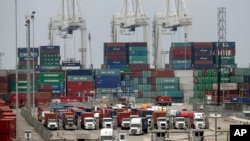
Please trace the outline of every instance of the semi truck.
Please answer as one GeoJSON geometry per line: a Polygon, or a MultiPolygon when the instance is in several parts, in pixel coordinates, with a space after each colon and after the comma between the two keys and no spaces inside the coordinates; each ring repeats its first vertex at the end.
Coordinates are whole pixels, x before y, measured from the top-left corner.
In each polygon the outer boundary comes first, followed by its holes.
{"type": "Polygon", "coordinates": [[[130,127],[130,118],[122,118],[121,129],[129,129],[130,127]]]}
{"type": "MultiPolygon", "coordinates": [[[[162,111],[154,111],[152,114],[152,121],[150,122],[153,122],[154,128],[157,128],[155,129],[160,128],[162,128],[158,126],[161,126],[161,123],[163,126],[164,122],[161,122],[163,121],[158,119],[164,119],[165,118],[166,120],[166,112],[162,111]],[[162,118],[159,118],[160,117],[162,118]]],[[[167,122],[166,123],[164,126],[166,126],[167,122]]]]}
{"type": "Polygon", "coordinates": [[[203,129],[207,128],[206,124],[206,120],[205,115],[204,113],[195,113],[197,112],[193,113],[193,117],[194,121],[193,119],[194,123],[193,128],[198,129],[203,129]]]}
{"type": "Polygon", "coordinates": [[[82,112],[81,115],[81,128],[84,129],[92,129],[92,130],[96,129],[96,124],[94,116],[94,113],[92,112],[82,112]]]}
{"type": "Polygon", "coordinates": [[[77,128],[77,126],[75,124],[75,120],[74,113],[72,112],[64,112],[63,115],[63,121],[62,119],[63,128],[67,130],[76,130],[77,128]]]}
{"type": "Polygon", "coordinates": [[[169,96],[157,96],[155,99],[155,105],[164,106],[172,106],[172,98],[169,96]]]}
{"type": "Polygon", "coordinates": [[[137,118],[132,118],[130,124],[129,135],[143,135],[143,134],[148,132],[148,121],[146,117],[139,117],[137,118]]]}
{"type": "Polygon", "coordinates": [[[157,127],[155,128],[160,129],[164,129],[162,130],[168,129],[168,122],[167,117],[158,117],[157,120],[157,127]]]}
{"type": "Polygon", "coordinates": [[[110,117],[104,117],[102,120],[102,128],[113,128],[113,119],[110,117]]]}
{"type": "Polygon", "coordinates": [[[45,113],[44,118],[44,126],[51,130],[53,130],[58,129],[58,125],[57,114],[55,113],[45,113]]]}

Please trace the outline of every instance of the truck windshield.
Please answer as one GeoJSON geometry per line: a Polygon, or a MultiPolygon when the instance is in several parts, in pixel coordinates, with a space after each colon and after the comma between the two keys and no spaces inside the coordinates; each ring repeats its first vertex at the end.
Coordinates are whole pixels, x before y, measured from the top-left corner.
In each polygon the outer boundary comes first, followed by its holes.
{"type": "Polygon", "coordinates": [[[158,119],[158,121],[166,121],[166,119],[158,119]]]}
{"type": "Polygon", "coordinates": [[[129,121],[131,120],[127,118],[123,118],[122,121],[129,121]]]}
{"type": "Polygon", "coordinates": [[[87,119],[84,121],[89,122],[93,122],[93,119],[87,119]]]}
{"type": "Polygon", "coordinates": [[[195,121],[202,122],[203,122],[203,119],[201,118],[196,118],[195,121]]]}
{"type": "Polygon", "coordinates": [[[67,122],[73,122],[73,119],[67,119],[67,122]]]}
{"type": "Polygon", "coordinates": [[[101,141],[106,140],[112,140],[114,138],[111,136],[101,136],[100,139],[101,141]]]}
{"type": "Polygon", "coordinates": [[[103,119],[104,122],[112,122],[114,120],[110,119],[103,119]]]}
{"type": "Polygon", "coordinates": [[[131,127],[140,127],[142,125],[138,124],[131,124],[131,127]]]}
{"type": "Polygon", "coordinates": [[[184,121],[184,118],[177,118],[174,120],[179,121],[184,121]]]}
{"type": "Polygon", "coordinates": [[[56,122],[56,119],[49,119],[49,122],[56,122]]]}

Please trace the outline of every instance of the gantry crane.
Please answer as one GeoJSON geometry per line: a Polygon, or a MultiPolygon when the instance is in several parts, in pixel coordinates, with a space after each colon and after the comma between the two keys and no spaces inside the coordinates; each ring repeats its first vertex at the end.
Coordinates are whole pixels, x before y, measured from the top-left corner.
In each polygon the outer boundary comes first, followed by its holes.
{"type": "Polygon", "coordinates": [[[155,68],[162,68],[162,41],[162,35],[167,30],[171,31],[175,31],[180,27],[184,27],[185,31],[184,38],[185,36],[185,42],[191,41],[191,31],[192,19],[193,18],[189,17],[188,10],[186,6],[185,0],[165,0],[164,3],[162,11],[156,14],[155,13],[153,24],[153,47],[154,53],[153,51],[154,64],[155,68]]]}
{"type": "MultiPolygon", "coordinates": [[[[86,22],[82,17],[79,5],[79,1],[77,0],[61,0],[61,3],[58,9],[57,14],[56,16],[51,18],[50,20],[49,27],[49,35],[50,45],[55,45],[56,39],[56,34],[59,34],[61,38],[64,38],[64,42],[66,47],[67,38],[68,38],[72,35],[74,30],[81,30],[81,48],[79,48],[79,52],[81,52],[81,67],[82,69],[86,67],[86,54],[87,50],[86,41],[87,34],[86,27],[86,22]],[[68,7],[72,7],[71,9],[68,7]]],[[[66,57],[66,50],[64,50],[64,57],[66,57]]]]}
{"type": "Polygon", "coordinates": [[[111,34],[113,43],[114,42],[119,42],[120,40],[120,35],[122,35],[124,30],[127,30],[131,32],[134,32],[137,27],[143,27],[144,42],[147,42],[148,46],[150,45],[149,42],[150,39],[149,38],[150,19],[151,18],[147,17],[144,6],[144,1],[142,0],[123,0],[122,3],[121,9],[120,10],[117,14],[113,15],[112,24],[111,22],[112,29],[111,34]]]}

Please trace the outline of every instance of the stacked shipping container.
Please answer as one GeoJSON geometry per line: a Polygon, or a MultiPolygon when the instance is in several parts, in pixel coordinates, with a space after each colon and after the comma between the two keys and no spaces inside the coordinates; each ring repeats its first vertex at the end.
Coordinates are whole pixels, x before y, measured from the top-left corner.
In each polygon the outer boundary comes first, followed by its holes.
{"type": "Polygon", "coordinates": [[[95,83],[96,93],[96,97],[99,98],[103,96],[110,96],[112,93],[117,92],[117,88],[121,86],[121,82],[120,71],[119,69],[96,69],[95,72],[95,77],[94,75],[95,83]]]}
{"type": "Polygon", "coordinates": [[[89,96],[94,97],[94,83],[93,74],[93,70],[67,70],[66,75],[67,80],[66,84],[67,88],[66,93],[67,91],[67,96],[78,96],[87,97],[89,96]]]}
{"type": "Polygon", "coordinates": [[[61,68],[60,63],[60,47],[58,46],[40,46],[40,69],[44,70],[59,69],[61,68]]]}
{"type": "Polygon", "coordinates": [[[122,69],[126,68],[127,63],[126,56],[126,43],[104,43],[104,63],[108,69],[122,69]]]}
{"type": "MultiPolygon", "coordinates": [[[[28,49],[26,48],[18,48],[18,55],[19,59],[18,66],[19,69],[27,69],[28,53],[28,49]]],[[[39,49],[37,48],[30,48],[30,66],[32,70],[33,68],[33,60],[34,62],[34,68],[35,70],[38,69],[38,65],[39,49]]]]}
{"type": "Polygon", "coordinates": [[[169,54],[170,60],[170,64],[171,64],[173,69],[176,70],[191,69],[192,65],[192,43],[172,43],[170,50],[170,56],[169,54]]]}
{"type": "Polygon", "coordinates": [[[214,61],[212,53],[213,53],[213,43],[211,42],[194,42],[193,45],[193,65],[195,69],[204,69],[213,68],[214,66],[214,61]]]}
{"type": "Polygon", "coordinates": [[[8,107],[4,100],[0,98],[0,126],[1,124],[0,129],[0,139],[3,141],[11,141],[16,138],[16,114],[12,112],[12,111],[9,106],[8,107]]]}
{"type": "Polygon", "coordinates": [[[2,94],[6,94],[8,91],[8,85],[9,87],[8,82],[8,74],[7,70],[0,70],[0,98],[4,95],[2,94]]]}
{"type": "Polygon", "coordinates": [[[40,72],[38,75],[38,79],[40,86],[40,91],[43,92],[51,92],[52,94],[52,98],[56,98],[60,96],[65,95],[64,92],[64,87],[65,89],[64,85],[65,81],[64,76],[64,72],[40,72]],[[53,91],[50,91],[51,90],[53,91]]]}

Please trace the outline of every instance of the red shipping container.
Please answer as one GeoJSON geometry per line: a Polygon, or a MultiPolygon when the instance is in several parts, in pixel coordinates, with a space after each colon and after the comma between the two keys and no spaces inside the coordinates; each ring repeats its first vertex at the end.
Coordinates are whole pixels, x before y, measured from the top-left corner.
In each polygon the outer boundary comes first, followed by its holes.
{"type": "Polygon", "coordinates": [[[35,94],[37,100],[38,99],[42,99],[47,100],[52,98],[52,93],[50,92],[37,92],[36,96],[35,94]]]}
{"type": "Polygon", "coordinates": [[[0,126],[1,124],[0,129],[0,134],[3,133],[9,133],[16,132],[16,120],[14,119],[0,119],[0,126]]]}
{"type": "Polygon", "coordinates": [[[43,106],[48,105],[51,101],[51,99],[36,99],[35,102],[36,106],[43,106]]]}
{"type": "Polygon", "coordinates": [[[90,81],[86,82],[67,82],[67,88],[92,88],[90,89],[94,88],[94,82],[88,82],[90,81]]]}
{"type": "Polygon", "coordinates": [[[13,141],[13,139],[16,139],[16,133],[14,132],[11,133],[3,134],[0,133],[0,137],[1,141],[13,141]]]}
{"type": "Polygon", "coordinates": [[[118,42],[120,43],[116,42],[107,42],[103,44],[105,45],[103,46],[108,47],[125,47],[126,45],[126,43],[124,42],[118,42]]]}
{"type": "Polygon", "coordinates": [[[7,83],[8,82],[8,78],[5,76],[0,76],[0,83],[7,83]]]}
{"type": "Polygon", "coordinates": [[[178,55],[178,57],[176,54],[175,56],[171,56],[173,57],[169,60],[191,60],[192,59],[192,55],[188,55],[186,56],[182,55],[178,55]]]}
{"type": "Polygon", "coordinates": [[[213,43],[211,42],[194,42],[193,44],[193,48],[213,48],[213,43]]]}
{"type": "Polygon", "coordinates": [[[39,91],[42,92],[51,92],[53,90],[53,86],[49,84],[40,84],[39,87],[39,91]]]}
{"type": "Polygon", "coordinates": [[[211,61],[207,60],[205,61],[194,61],[194,64],[209,65],[211,64],[212,66],[213,62],[211,59],[211,61]]]}
{"type": "Polygon", "coordinates": [[[60,96],[59,98],[62,103],[75,102],[81,102],[82,98],[83,97],[75,96],[71,96],[63,97],[65,96],[60,96]]]}
{"type": "Polygon", "coordinates": [[[0,114],[0,118],[9,117],[16,117],[16,114],[12,112],[3,112],[1,113],[0,114]]]}
{"type": "Polygon", "coordinates": [[[117,55],[110,55],[104,56],[104,60],[126,60],[126,55],[119,55],[115,54],[117,55]]]}
{"type": "Polygon", "coordinates": [[[132,47],[147,47],[147,42],[131,42],[127,43],[127,46],[132,47]]]}
{"type": "Polygon", "coordinates": [[[91,91],[95,91],[94,90],[93,88],[67,88],[67,95],[74,94],[82,94],[86,92],[87,93],[91,91]]]}
{"type": "Polygon", "coordinates": [[[172,70],[155,70],[151,72],[151,77],[174,77],[174,71],[172,70]]]}

